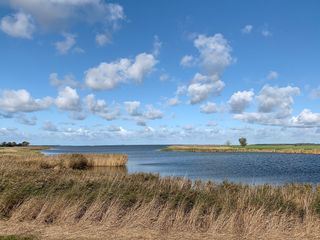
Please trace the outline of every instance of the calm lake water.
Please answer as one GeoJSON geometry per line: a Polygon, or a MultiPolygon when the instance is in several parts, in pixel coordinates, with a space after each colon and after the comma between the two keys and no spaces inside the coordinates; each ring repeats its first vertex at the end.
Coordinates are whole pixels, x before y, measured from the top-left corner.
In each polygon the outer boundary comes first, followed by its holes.
{"type": "Polygon", "coordinates": [[[265,183],[274,184],[281,184],[294,182],[305,183],[320,183],[320,155],[287,154],[265,153],[205,153],[183,152],[164,152],[159,150],[166,146],[160,145],[139,145],[129,146],[58,146],[43,152],[47,154],[70,153],[123,153],[128,154],[129,158],[127,169],[129,173],[139,172],[158,173],[162,176],[181,176],[193,179],[211,180],[220,182],[224,180],[253,184],[261,184],[265,183]]]}

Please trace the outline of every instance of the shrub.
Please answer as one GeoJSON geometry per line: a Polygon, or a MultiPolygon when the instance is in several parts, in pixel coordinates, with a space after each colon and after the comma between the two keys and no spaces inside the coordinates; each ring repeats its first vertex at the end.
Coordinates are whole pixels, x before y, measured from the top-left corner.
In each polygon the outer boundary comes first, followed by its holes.
{"type": "Polygon", "coordinates": [[[87,158],[84,155],[80,154],[70,154],[68,157],[67,166],[68,168],[82,170],[87,169],[89,166],[87,158]]]}

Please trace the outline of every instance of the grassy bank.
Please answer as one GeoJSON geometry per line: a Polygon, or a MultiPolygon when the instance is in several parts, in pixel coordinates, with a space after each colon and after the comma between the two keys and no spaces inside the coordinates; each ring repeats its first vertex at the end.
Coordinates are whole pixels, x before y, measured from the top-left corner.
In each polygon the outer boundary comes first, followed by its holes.
{"type": "Polygon", "coordinates": [[[57,171],[53,168],[44,168],[39,165],[40,154],[32,153],[34,157],[19,155],[0,155],[0,235],[19,235],[27,234],[42,239],[189,239],[312,239],[320,236],[320,187],[314,188],[310,185],[264,186],[252,186],[228,183],[216,184],[211,182],[191,181],[181,178],[162,178],[156,175],[146,174],[116,174],[106,171],[79,170],[70,168],[62,168],[57,171]]]}
{"type": "Polygon", "coordinates": [[[313,144],[307,145],[300,144],[298,145],[291,144],[284,145],[278,144],[280,145],[273,145],[248,145],[244,147],[232,145],[233,146],[215,145],[175,145],[169,146],[163,149],[163,151],[179,151],[202,152],[264,152],[285,153],[311,154],[320,154],[320,145],[313,144]]]}

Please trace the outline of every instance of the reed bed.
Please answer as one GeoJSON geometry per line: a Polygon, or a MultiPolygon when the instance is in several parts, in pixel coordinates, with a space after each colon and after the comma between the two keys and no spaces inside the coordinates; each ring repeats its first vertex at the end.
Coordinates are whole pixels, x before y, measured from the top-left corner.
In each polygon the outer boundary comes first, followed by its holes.
{"type": "Polygon", "coordinates": [[[299,146],[291,145],[265,145],[261,146],[257,145],[249,145],[245,147],[234,146],[206,145],[171,145],[161,150],[166,151],[177,151],[200,152],[213,152],[211,153],[218,152],[256,152],[277,153],[300,154],[320,154],[320,149],[319,145],[297,145],[299,146]]]}
{"type": "Polygon", "coordinates": [[[297,184],[281,186],[273,186],[267,185],[253,186],[224,182],[219,184],[211,182],[191,181],[187,179],[170,177],[162,178],[156,175],[148,174],[110,174],[100,171],[81,171],[70,168],[64,168],[56,171],[52,168],[39,168],[38,160],[43,156],[39,155],[37,160],[31,157],[26,161],[19,157],[15,158],[0,157],[0,235],[7,234],[18,234],[27,233],[43,239],[134,239],[133,232],[136,239],[316,239],[320,239],[320,186],[297,184]]]}
{"type": "MultiPolygon", "coordinates": [[[[68,167],[59,169],[39,167],[39,162],[43,161],[43,156],[39,154],[32,154],[24,156],[0,155],[0,235],[31,235],[38,239],[298,239],[320,239],[320,187],[306,184],[293,184],[281,186],[260,185],[254,186],[226,182],[220,183],[193,181],[182,178],[167,177],[163,178],[152,174],[121,174],[105,171],[81,171],[68,167]]],[[[66,160],[70,155],[54,156],[49,161],[66,160]]]]}

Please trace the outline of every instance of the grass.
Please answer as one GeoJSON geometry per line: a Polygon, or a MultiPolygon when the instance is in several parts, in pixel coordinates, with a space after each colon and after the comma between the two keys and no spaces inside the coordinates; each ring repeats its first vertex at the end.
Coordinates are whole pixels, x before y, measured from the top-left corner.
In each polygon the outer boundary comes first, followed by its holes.
{"type": "Polygon", "coordinates": [[[36,238],[32,236],[27,236],[13,235],[10,235],[6,236],[0,236],[0,240],[35,240],[36,238]]]}
{"type": "Polygon", "coordinates": [[[320,154],[320,145],[312,144],[273,144],[267,145],[269,144],[262,145],[256,144],[258,145],[248,145],[244,147],[234,145],[230,146],[220,145],[175,145],[169,146],[163,149],[163,151],[180,151],[201,152],[270,152],[281,153],[316,154],[320,154]]]}
{"type": "Polygon", "coordinates": [[[193,182],[187,179],[170,177],[162,178],[157,175],[147,174],[116,174],[106,171],[81,171],[71,168],[62,168],[57,171],[53,168],[42,168],[38,166],[42,156],[38,153],[32,153],[25,158],[16,152],[16,156],[0,155],[0,235],[28,233],[44,239],[90,239],[94,236],[98,239],[135,239],[164,239],[313,239],[320,238],[320,186],[314,186],[306,184],[296,184],[281,186],[272,186],[268,185],[254,186],[225,182],[220,184],[198,181],[193,182]]]}

